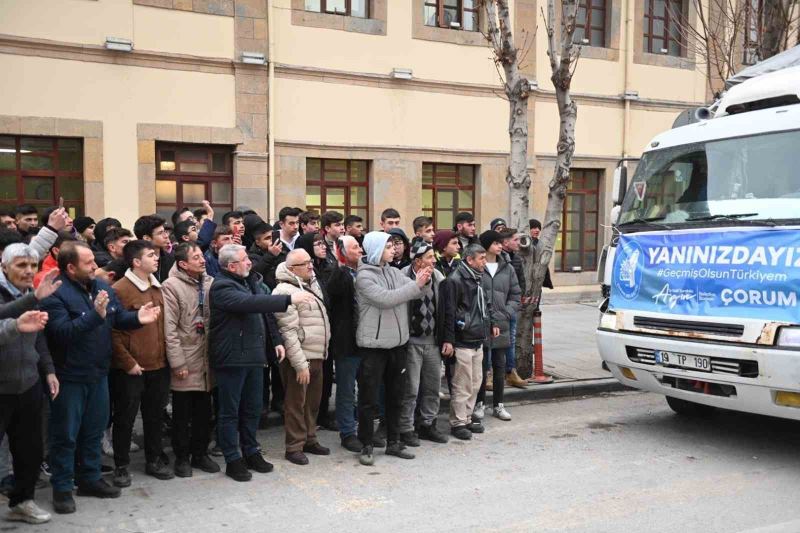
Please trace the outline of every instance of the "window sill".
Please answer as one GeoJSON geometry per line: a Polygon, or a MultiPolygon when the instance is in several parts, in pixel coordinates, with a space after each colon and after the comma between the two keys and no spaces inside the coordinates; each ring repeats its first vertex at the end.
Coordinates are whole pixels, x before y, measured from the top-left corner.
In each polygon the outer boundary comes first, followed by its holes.
{"type": "Polygon", "coordinates": [[[580,59],[593,59],[611,61],[615,62],[619,60],[620,56],[619,49],[615,49],[604,47],[599,47],[587,45],[582,45],[580,59]]]}
{"type": "Polygon", "coordinates": [[[486,39],[482,33],[478,31],[473,31],[459,30],[435,26],[419,25],[421,26],[414,25],[412,37],[416,39],[448,43],[472,46],[488,46],[486,39]]]}
{"type": "Polygon", "coordinates": [[[696,62],[685,57],[680,57],[636,51],[634,54],[634,63],[638,64],[688,70],[696,70],[696,62]]]}
{"type": "Polygon", "coordinates": [[[387,24],[385,18],[385,4],[375,11],[377,11],[378,18],[365,18],[326,13],[315,12],[302,9],[292,9],[292,25],[336,30],[373,35],[380,35],[385,36],[387,33],[387,24]],[[384,15],[383,20],[379,17],[382,12],[384,15]]]}

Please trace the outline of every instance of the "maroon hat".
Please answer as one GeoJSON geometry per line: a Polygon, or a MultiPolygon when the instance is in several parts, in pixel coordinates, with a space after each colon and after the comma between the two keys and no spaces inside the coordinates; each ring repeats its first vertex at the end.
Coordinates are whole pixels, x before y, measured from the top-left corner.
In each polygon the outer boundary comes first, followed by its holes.
{"type": "Polygon", "coordinates": [[[439,252],[443,252],[450,240],[458,236],[456,233],[450,230],[445,229],[437,231],[434,236],[433,243],[434,250],[439,252]]]}

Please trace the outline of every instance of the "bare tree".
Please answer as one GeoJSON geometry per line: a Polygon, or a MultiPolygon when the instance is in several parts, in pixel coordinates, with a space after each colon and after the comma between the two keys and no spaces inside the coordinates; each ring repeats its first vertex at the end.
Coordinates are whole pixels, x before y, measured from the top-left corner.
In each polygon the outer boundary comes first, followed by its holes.
{"type": "MultiPolygon", "coordinates": [[[[539,242],[535,247],[526,236],[520,253],[525,263],[526,288],[517,320],[517,368],[522,377],[532,374],[533,348],[533,317],[553,252],[557,235],[559,231],[575,145],[575,129],[577,114],[577,106],[570,96],[570,88],[581,47],[573,42],[576,18],[579,7],[579,0],[561,0],[560,32],[556,33],[556,11],[555,0],[547,0],[547,13],[542,12],[548,39],[548,53],[560,120],[555,171],[549,186],[548,200],[539,242]]],[[[528,124],[527,109],[531,83],[520,72],[520,51],[515,45],[507,0],[483,0],[488,26],[488,39],[492,47],[495,62],[502,74],[505,95],[509,102],[510,161],[506,180],[511,192],[511,224],[518,228],[526,228],[528,218],[530,178],[527,168],[528,124]]]]}
{"type": "Polygon", "coordinates": [[[670,19],[675,26],[686,52],[687,57],[694,59],[703,67],[710,95],[716,96],[722,91],[726,80],[737,73],[742,67],[770,57],[788,48],[790,35],[796,26],[799,0],[691,0],[689,8],[697,14],[697,25],[691,25],[684,13],[678,13],[669,5],[670,19]]]}

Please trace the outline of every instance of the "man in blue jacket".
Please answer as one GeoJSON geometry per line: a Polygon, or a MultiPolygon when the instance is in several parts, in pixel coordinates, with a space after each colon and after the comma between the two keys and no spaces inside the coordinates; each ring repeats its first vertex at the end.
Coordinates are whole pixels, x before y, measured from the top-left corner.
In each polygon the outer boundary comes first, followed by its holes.
{"type": "Polygon", "coordinates": [[[272,313],[285,312],[290,304],[312,303],[315,297],[307,292],[299,292],[292,295],[267,295],[264,289],[261,276],[251,271],[252,263],[243,245],[229,244],[219,250],[220,273],[213,282],[209,294],[210,317],[209,360],[214,373],[218,389],[218,404],[217,441],[226,460],[226,475],[237,481],[250,481],[252,475],[249,470],[265,473],[271,472],[274,466],[262,458],[256,437],[263,401],[263,379],[268,351],[280,361],[285,357],[283,342],[272,313]]]}
{"type": "Polygon", "coordinates": [[[52,403],[49,429],[51,476],[54,510],[62,514],[75,512],[75,503],[72,496],[73,476],[78,477],[78,495],[104,498],[117,498],[121,491],[101,479],[101,438],[109,418],[108,374],[112,356],[111,329],[135,329],[158,320],[160,308],[147,303],[137,311],[126,311],[120,304],[110,286],[95,277],[96,264],[91,248],[84,242],[66,242],[59,250],[58,265],[62,284],[54,294],[42,302],[40,310],[48,312],[49,319],[45,332],[60,385],[60,393],[52,403]],[[76,455],[81,469],[75,476],[74,467],[76,455]]]}

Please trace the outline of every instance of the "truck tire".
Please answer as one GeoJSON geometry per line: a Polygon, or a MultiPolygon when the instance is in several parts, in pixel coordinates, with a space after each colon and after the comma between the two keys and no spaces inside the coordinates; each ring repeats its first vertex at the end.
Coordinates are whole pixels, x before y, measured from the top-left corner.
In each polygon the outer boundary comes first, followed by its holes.
{"type": "Polygon", "coordinates": [[[717,411],[714,407],[684,400],[669,396],[666,396],[667,403],[674,412],[680,415],[692,417],[707,417],[712,415],[717,411]]]}

